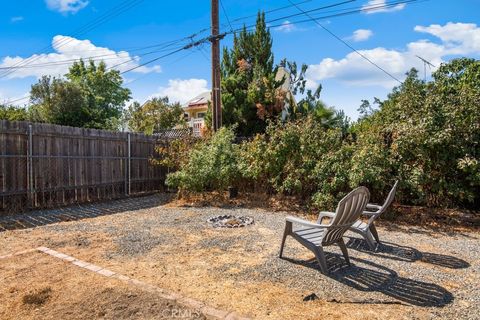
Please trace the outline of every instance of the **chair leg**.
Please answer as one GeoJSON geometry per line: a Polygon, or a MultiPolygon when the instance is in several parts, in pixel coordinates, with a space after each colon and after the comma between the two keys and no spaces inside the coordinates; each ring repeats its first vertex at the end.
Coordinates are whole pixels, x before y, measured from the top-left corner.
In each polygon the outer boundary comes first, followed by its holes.
{"type": "Polygon", "coordinates": [[[368,228],[364,234],[363,233],[364,238],[368,245],[371,250],[375,250],[376,247],[375,242],[371,233],[368,228]]]}
{"type": "Polygon", "coordinates": [[[279,255],[280,258],[282,258],[283,252],[284,247],[287,236],[291,234],[292,230],[292,223],[288,221],[286,221],[286,223],[284,231],[282,238],[280,250],[279,255]]]}
{"type": "Polygon", "coordinates": [[[348,265],[351,265],[350,262],[348,253],[347,248],[343,239],[342,237],[337,243],[339,246],[348,265]]]}
{"type": "Polygon", "coordinates": [[[379,237],[376,228],[373,223],[372,223],[369,228],[370,231],[375,239],[377,243],[380,243],[379,237]]]}
{"type": "Polygon", "coordinates": [[[329,273],[323,249],[322,247],[316,247],[312,248],[320,267],[322,273],[326,275],[329,273]]]}

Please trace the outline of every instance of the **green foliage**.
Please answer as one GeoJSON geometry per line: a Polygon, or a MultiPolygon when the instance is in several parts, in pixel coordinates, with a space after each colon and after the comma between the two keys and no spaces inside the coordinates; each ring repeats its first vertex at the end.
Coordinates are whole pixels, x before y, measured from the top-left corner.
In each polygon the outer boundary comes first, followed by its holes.
{"type": "Polygon", "coordinates": [[[117,129],[115,125],[122,115],[123,108],[125,104],[131,97],[131,93],[129,89],[122,87],[123,80],[118,70],[107,70],[105,62],[100,62],[97,66],[93,61],[89,61],[87,66],[83,60],[78,61],[80,62],[75,62],[70,69],[66,77],[72,83],[79,86],[86,101],[88,118],[85,127],[108,129],[117,129]]]}
{"type": "Polygon", "coordinates": [[[118,71],[114,70],[107,71],[105,63],[101,62],[97,65],[92,61],[87,65],[81,60],[72,65],[65,79],[46,76],[42,77],[31,89],[31,112],[33,121],[46,122],[55,124],[102,129],[118,129],[119,122],[125,102],[130,99],[130,90],[122,87],[123,81],[118,71]]]}
{"type": "Polygon", "coordinates": [[[70,82],[60,79],[48,76],[44,76],[39,80],[37,84],[33,85],[30,92],[32,105],[30,109],[33,121],[50,123],[80,127],[85,127],[88,115],[86,102],[80,87],[70,82]]]}
{"type": "Polygon", "coordinates": [[[0,120],[17,121],[25,121],[29,120],[29,114],[27,109],[25,108],[13,106],[9,106],[0,104],[0,120]]]}
{"type": "Polygon", "coordinates": [[[289,109],[286,119],[288,121],[301,119],[309,116],[320,123],[326,128],[341,128],[343,133],[345,134],[349,128],[349,119],[344,115],[343,111],[339,111],[332,107],[327,106],[320,98],[322,87],[320,84],[315,91],[306,88],[306,73],[308,69],[308,65],[304,64],[300,67],[300,70],[295,62],[290,62],[285,59],[280,62],[279,66],[284,68],[290,77],[289,82],[290,92],[286,94],[289,101],[289,109]],[[294,96],[298,94],[302,95],[302,99],[296,103],[294,96]]]}
{"type": "Polygon", "coordinates": [[[334,201],[348,190],[348,171],[344,170],[348,165],[351,154],[351,147],[343,141],[341,131],[337,129],[325,129],[322,124],[311,117],[282,124],[269,124],[265,135],[258,135],[253,141],[242,144],[239,168],[244,178],[248,179],[264,190],[272,189],[276,192],[296,196],[309,200],[313,195],[314,205],[331,207],[334,201]],[[329,195],[329,197],[322,197],[322,195],[329,195]]]}
{"type": "Polygon", "coordinates": [[[186,123],[183,118],[183,110],[179,103],[169,103],[168,97],[164,97],[162,98],[154,98],[141,105],[137,102],[131,104],[126,111],[125,117],[130,129],[137,132],[142,132],[147,134],[151,134],[155,131],[170,129],[178,125],[186,123]]]}
{"type": "Polygon", "coordinates": [[[274,59],[272,51],[272,41],[270,31],[266,28],[265,15],[258,13],[256,28],[254,32],[248,32],[245,26],[239,34],[234,34],[234,44],[231,50],[224,48],[222,64],[222,95],[223,121],[225,125],[231,125],[238,124],[239,136],[250,136],[264,131],[267,123],[267,119],[274,118],[280,114],[284,103],[284,97],[278,90],[283,83],[274,79],[278,70],[274,66],[274,59]]]}
{"type": "Polygon", "coordinates": [[[270,121],[264,134],[258,134],[250,141],[237,145],[233,143],[233,130],[224,128],[211,137],[181,155],[189,159],[180,164],[181,170],[168,176],[167,182],[182,189],[199,191],[224,188],[229,185],[248,185],[258,192],[273,192],[296,196],[321,209],[333,209],[338,201],[350,190],[360,185],[366,186],[370,189],[373,201],[383,201],[394,180],[398,179],[402,182],[396,199],[402,202],[431,206],[469,206],[478,208],[480,195],[480,61],[469,59],[458,59],[442,65],[433,75],[433,81],[426,83],[418,78],[416,70],[411,70],[403,84],[393,90],[385,101],[376,100],[377,110],[373,111],[369,103],[363,102],[363,117],[349,129],[345,129],[345,120],[337,125],[328,125],[312,112],[288,122],[270,121]]]}
{"type": "Polygon", "coordinates": [[[178,171],[167,176],[166,184],[172,187],[177,187],[181,190],[191,191],[218,190],[223,190],[235,182],[239,176],[238,167],[238,147],[232,143],[235,136],[233,129],[229,128],[223,127],[213,135],[210,139],[199,142],[190,150],[188,162],[178,171]]]}
{"type": "Polygon", "coordinates": [[[364,159],[370,159],[368,170],[359,181],[368,182],[381,188],[381,181],[386,177],[398,176],[402,180],[403,201],[436,206],[470,205],[479,201],[480,182],[478,173],[480,131],[480,61],[471,59],[457,59],[443,65],[433,75],[433,81],[426,83],[418,78],[417,70],[410,71],[404,83],[393,91],[386,100],[380,103],[380,109],[372,115],[362,120],[357,129],[360,152],[365,154],[364,159]],[[370,157],[374,152],[377,159],[370,157]]]}

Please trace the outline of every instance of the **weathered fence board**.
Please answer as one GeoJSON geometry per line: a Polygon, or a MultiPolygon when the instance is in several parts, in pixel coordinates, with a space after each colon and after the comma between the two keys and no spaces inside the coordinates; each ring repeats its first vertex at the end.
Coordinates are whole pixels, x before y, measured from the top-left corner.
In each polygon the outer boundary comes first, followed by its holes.
{"type": "Polygon", "coordinates": [[[164,189],[166,169],[160,166],[151,164],[151,160],[157,158],[155,147],[159,139],[164,137],[148,136],[136,133],[113,132],[92,129],[76,128],[46,124],[22,122],[12,122],[0,120],[0,214],[13,213],[34,208],[45,208],[92,201],[124,197],[130,195],[155,191],[164,189]]]}

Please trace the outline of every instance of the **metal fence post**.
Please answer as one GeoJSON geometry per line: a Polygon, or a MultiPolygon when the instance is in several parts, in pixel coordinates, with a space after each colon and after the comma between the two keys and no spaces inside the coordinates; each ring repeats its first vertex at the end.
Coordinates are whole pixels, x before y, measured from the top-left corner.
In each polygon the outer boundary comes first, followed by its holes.
{"type": "Polygon", "coordinates": [[[128,178],[128,195],[132,194],[131,193],[131,136],[129,132],[127,136],[128,140],[128,178]]]}
{"type": "Polygon", "coordinates": [[[29,124],[28,129],[28,139],[27,160],[27,185],[28,189],[27,193],[28,201],[33,209],[34,205],[34,196],[33,175],[33,131],[32,124],[29,124]]]}

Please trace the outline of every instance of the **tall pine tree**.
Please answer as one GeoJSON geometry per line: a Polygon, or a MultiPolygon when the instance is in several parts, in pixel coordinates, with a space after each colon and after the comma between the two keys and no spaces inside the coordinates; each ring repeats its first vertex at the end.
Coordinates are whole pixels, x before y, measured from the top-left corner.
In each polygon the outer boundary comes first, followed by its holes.
{"type": "Polygon", "coordinates": [[[270,32],[266,25],[264,13],[258,13],[255,31],[249,33],[245,26],[239,34],[234,34],[233,49],[224,48],[222,64],[222,94],[223,124],[228,125],[238,124],[238,135],[249,136],[265,131],[267,119],[277,117],[282,111],[284,100],[279,89],[283,82],[274,80],[278,69],[274,65],[274,57],[272,51],[272,40],[270,32]]]}

